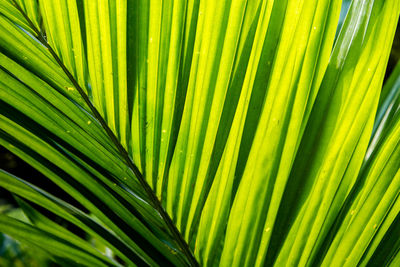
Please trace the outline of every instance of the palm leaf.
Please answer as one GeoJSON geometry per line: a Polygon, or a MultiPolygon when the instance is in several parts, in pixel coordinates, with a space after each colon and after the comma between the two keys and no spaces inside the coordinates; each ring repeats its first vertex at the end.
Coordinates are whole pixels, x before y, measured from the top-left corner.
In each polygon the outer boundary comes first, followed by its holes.
{"type": "Polygon", "coordinates": [[[45,183],[34,186],[27,177],[20,178],[4,171],[0,171],[0,185],[14,194],[31,224],[1,215],[0,230],[50,254],[59,263],[92,266],[127,265],[224,266],[339,265],[395,264],[399,259],[398,219],[400,214],[398,148],[399,132],[398,91],[399,64],[380,93],[400,10],[400,1],[354,0],[350,3],[337,0],[317,0],[251,1],[242,0],[210,1],[203,0],[147,1],[0,0],[0,144],[33,166],[81,205],[55,195],[45,183]],[[91,239],[112,251],[111,257],[92,246],[91,239]],[[74,235],[65,225],[75,225],[88,237],[74,235]],[[50,221],[52,216],[62,221],[63,225],[50,221]]]}

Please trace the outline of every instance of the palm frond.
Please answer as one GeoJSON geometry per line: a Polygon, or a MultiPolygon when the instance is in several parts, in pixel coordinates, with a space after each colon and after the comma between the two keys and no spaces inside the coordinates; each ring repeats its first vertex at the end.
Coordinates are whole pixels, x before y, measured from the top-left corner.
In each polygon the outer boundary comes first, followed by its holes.
{"type": "Polygon", "coordinates": [[[398,198],[400,187],[398,142],[400,138],[399,95],[400,63],[382,89],[386,67],[400,12],[400,1],[356,0],[346,1],[342,9],[342,0],[229,0],[223,1],[191,0],[160,1],[0,0],[0,144],[33,166],[81,205],[69,203],[68,199],[55,195],[45,181],[39,185],[31,183],[28,177],[18,177],[0,170],[0,185],[15,195],[30,224],[0,214],[0,230],[50,254],[57,260],[89,266],[148,265],[203,266],[278,266],[287,265],[362,266],[377,262],[389,265],[399,261],[400,238],[396,238],[400,209],[398,198]],[[109,256],[92,245],[92,239],[113,252],[109,256]],[[88,236],[79,236],[71,232],[66,225],[74,225],[88,236]],[[54,216],[66,224],[52,223],[50,216],[54,216]]]}

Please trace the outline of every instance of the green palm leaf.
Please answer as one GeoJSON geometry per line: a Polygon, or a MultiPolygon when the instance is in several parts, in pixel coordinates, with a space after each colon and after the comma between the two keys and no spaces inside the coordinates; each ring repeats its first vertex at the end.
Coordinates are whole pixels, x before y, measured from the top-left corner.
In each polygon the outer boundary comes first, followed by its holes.
{"type": "Polygon", "coordinates": [[[254,0],[206,1],[202,0],[147,1],[143,0],[95,1],[51,0],[0,0],[0,144],[37,169],[70,197],[57,196],[46,183],[32,184],[29,177],[18,177],[0,170],[0,186],[13,194],[30,222],[23,222],[5,215],[0,215],[0,230],[50,255],[62,265],[107,266],[170,266],[307,266],[311,265],[348,266],[379,264],[394,265],[400,261],[399,217],[400,209],[399,143],[400,137],[399,96],[400,62],[382,89],[386,67],[400,12],[400,1],[355,0],[351,2],[338,0],[254,0]],[[72,224],[85,234],[77,236],[69,228],[72,224]],[[106,247],[109,254],[98,247],[106,247]]]}

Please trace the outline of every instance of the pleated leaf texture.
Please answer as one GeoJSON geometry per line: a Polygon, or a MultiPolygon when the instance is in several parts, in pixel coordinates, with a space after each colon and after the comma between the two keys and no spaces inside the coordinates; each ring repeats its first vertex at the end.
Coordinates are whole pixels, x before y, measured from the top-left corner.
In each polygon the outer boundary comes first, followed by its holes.
{"type": "Polygon", "coordinates": [[[400,62],[382,87],[387,64],[400,13],[400,0],[237,0],[0,0],[0,144],[42,173],[40,183],[0,170],[0,186],[13,194],[26,219],[22,221],[7,214],[0,214],[0,231],[47,254],[61,266],[363,266],[400,266],[400,62]],[[65,195],[52,190],[56,185],[65,195]]]}

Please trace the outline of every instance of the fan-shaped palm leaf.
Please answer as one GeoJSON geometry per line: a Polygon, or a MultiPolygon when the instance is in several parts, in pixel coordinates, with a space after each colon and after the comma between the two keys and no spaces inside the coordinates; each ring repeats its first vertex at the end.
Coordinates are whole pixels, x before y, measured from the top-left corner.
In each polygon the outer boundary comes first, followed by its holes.
{"type": "Polygon", "coordinates": [[[231,0],[223,1],[189,0],[154,1],[138,0],[99,1],[49,0],[0,0],[0,144],[33,166],[80,204],[69,203],[68,199],[55,195],[45,181],[41,184],[29,183],[29,177],[19,178],[5,171],[0,171],[0,185],[15,195],[29,222],[23,222],[0,214],[0,230],[49,254],[64,265],[107,266],[130,265],[279,266],[395,264],[400,261],[398,232],[400,179],[399,174],[399,64],[380,94],[389,54],[400,12],[400,1],[354,0],[341,11],[348,16],[340,16],[342,0],[231,0]],[[102,252],[89,243],[92,239],[112,251],[111,255],[102,252]],[[73,233],[64,225],[75,225],[88,236],[81,236],[73,233]],[[51,216],[59,218],[63,225],[50,221],[51,216]]]}

